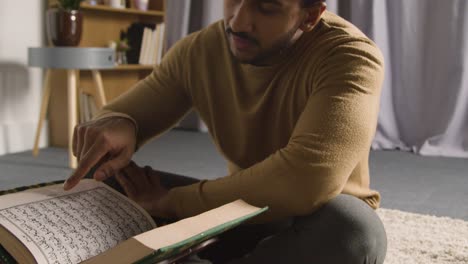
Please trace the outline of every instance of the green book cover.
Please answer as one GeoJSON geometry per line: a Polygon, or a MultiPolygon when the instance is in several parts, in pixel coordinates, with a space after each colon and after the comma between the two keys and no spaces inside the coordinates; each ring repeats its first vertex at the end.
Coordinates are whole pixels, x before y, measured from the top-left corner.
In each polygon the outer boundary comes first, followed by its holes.
{"type": "Polygon", "coordinates": [[[257,211],[242,217],[222,224],[196,235],[172,245],[158,249],[153,254],[141,259],[134,263],[141,264],[147,264],[156,263],[166,259],[170,258],[179,254],[194,246],[199,244],[224,232],[235,227],[248,220],[262,213],[268,209],[268,207],[265,207],[257,211]]]}

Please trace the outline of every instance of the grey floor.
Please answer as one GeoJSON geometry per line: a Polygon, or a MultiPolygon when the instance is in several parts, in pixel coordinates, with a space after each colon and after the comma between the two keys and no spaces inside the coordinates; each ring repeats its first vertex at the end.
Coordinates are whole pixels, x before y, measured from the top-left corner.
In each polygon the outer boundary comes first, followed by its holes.
{"type": "MultiPolygon", "coordinates": [[[[383,195],[382,207],[420,213],[457,218],[468,220],[468,159],[463,159],[432,157],[422,157],[409,153],[394,151],[372,151],[370,159],[372,188],[377,189],[383,195]]],[[[141,165],[149,165],[158,169],[199,178],[213,179],[227,174],[225,163],[210,140],[208,134],[184,131],[172,131],[145,146],[136,154],[135,161],[141,165]]],[[[30,152],[26,152],[0,156],[0,190],[43,182],[65,179],[72,172],[67,167],[67,150],[58,148],[42,149],[38,158],[33,158],[30,152]]]]}

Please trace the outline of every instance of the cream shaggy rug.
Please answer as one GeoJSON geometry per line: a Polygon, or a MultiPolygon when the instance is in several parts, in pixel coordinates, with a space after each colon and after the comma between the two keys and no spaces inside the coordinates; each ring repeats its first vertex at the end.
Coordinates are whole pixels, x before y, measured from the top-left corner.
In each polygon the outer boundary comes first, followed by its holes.
{"type": "Polygon", "coordinates": [[[388,240],[388,249],[385,264],[429,264],[433,263],[442,264],[468,264],[468,222],[466,221],[444,217],[439,217],[410,213],[395,210],[385,209],[378,209],[377,213],[381,218],[386,229],[388,240]]]}

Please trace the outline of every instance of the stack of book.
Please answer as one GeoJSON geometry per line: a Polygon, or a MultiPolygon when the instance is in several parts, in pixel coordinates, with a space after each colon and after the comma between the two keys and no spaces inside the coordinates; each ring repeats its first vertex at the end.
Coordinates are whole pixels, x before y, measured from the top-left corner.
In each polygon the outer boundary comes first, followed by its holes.
{"type": "Polygon", "coordinates": [[[160,23],[155,26],[155,30],[149,27],[144,27],[141,44],[138,63],[144,65],[150,65],[159,64],[161,60],[163,52],[163,49],[165,25],[164,23],[160,23]]]}
{"type": "Polygon", "coordinates": [[[124,36],[128,41],[130,48],[126,53],[128,64],[134,64],[151,65],[160,63],[164,48],[164,40],[165,24],[163,23],[158,24],[137,22],[130,25],[124,35],[124,36]]]}

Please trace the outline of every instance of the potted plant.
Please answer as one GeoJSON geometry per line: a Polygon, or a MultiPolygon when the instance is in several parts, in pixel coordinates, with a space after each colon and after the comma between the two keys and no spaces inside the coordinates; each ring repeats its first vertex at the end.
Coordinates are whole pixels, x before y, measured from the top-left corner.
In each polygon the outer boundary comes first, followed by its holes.
{"type": "Polygon", "coordinates": [[[83,17],[80,8],[80,4],[85,0],[58,0],[56,5],[47,10],[46,25],[49,41],[55,46],[77,46],[81,39],[83,17]]]}
{"type": "Polygon", "coordinates": [[[127,60],[126,52],[130,50],[131,47],[129,46],[127,38],[123,38],[116,42],[116,63],[119,64],[126,64],[128,63],[127,60]]]}

